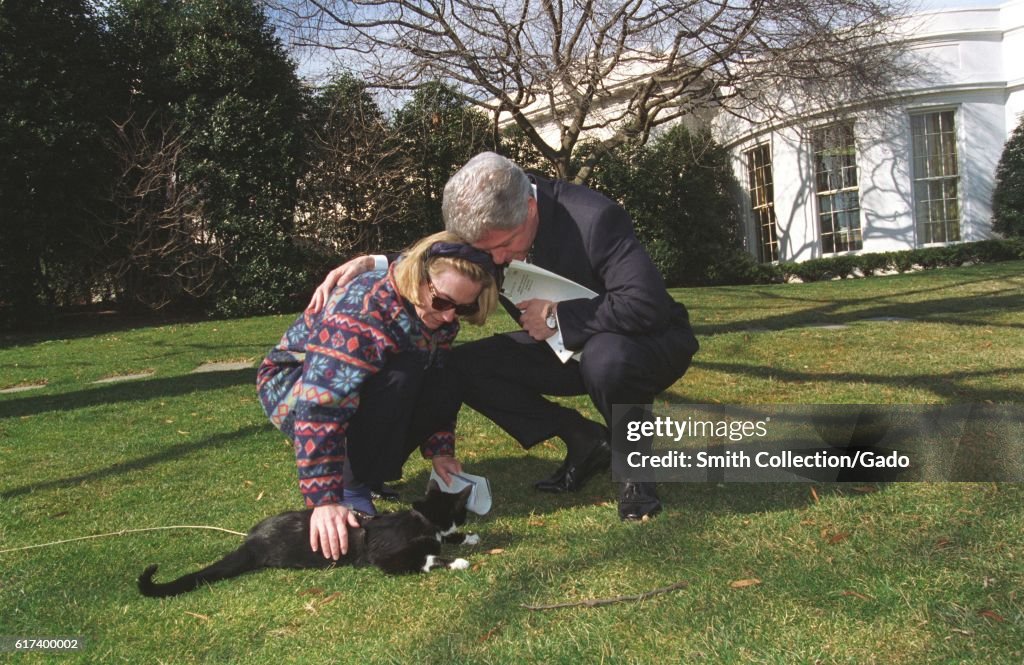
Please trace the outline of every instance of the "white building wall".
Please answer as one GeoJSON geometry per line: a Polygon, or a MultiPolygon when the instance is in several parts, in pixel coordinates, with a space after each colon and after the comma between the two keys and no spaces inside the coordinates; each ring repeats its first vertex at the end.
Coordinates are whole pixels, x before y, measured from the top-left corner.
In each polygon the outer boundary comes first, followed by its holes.
{"type": "Polygon", "coordinates": [[[863,246],[864,252],[894,251],[914,246],[916,242],[913,224],[906,223],[913,213],[913,196],[911,178],[910,118],[902,108],[893,108],[864,113],[855,125],[860,176],[863,246]]]}
{"type": "MultiPolygon", "coordinates": [[[[893,251],[920,247],[914,220],[910,114],[943,110],[955,110],[960,181],[961,237],[964,242],[991,238],[991,202],[995,170],[1004,145],[1024,109],[1024,1],[1017,0],[998,7],[939,11],[911,18],[906,25],[911,48],[929,67],[923,80],[910,82],[901,100],[884,108],[853,114],[859,172],[863,252],[893,251]]],[[[809,133],[822,121],[807,117],[784,127],[759,127],[720,116],[715,125],[719,139],[731,150],[736,176],[744,189],[748,182],[744,153],[758,144],[769,143],[772,148],[775,211],[781,261],[800,261],[822,257],[809,133]]],[[[748,245],[756,255],[756,238],[752,216],[748,218],[748,245]]]]}
{"type": "Polygon", "coordinates": [[[1024,112],[1024,68],[1018,64],[1024,62],[1024,2],[1016,2],[1004,6],[1001,15],[1001,25],[1004,29],[1003,52],[1003,60],[1007,63],[1019,63],[1015,66],[1010,66],[1006,75],[1007,81],[1005,115],[1006,126],[1010,132],[1021,120],[1021,116],[1024,112]]]}

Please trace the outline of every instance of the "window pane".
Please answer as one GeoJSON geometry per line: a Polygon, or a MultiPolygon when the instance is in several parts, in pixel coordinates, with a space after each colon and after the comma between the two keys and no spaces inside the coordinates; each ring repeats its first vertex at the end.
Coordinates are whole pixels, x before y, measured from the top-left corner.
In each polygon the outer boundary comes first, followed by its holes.
{"type": "Polygon", "coordinates": [[[911,116],[912,146],[915,210],[919,244],[955,241],[960,240],[960,212],[958,199],[959,181],[955,118],[955,111],[948,110],[911,116]]]}
{"type": "Polygon", "coordinates": [[[749,194],[752,206],[758,245],[758,254],[760,262],[770,262],[778,259],[778,246],[772,182],[772,168],[769,147],[766,143],[751,150],[746,153],[749,182],[749,194]]]}
{"type": "Polygon", "coordinates": [[[814,157],[815,179],[818,205],[822,252],[826,254],[861,249],[860,216],[856,147],[852,122],[817,129],[812,136],[814,157]]]}

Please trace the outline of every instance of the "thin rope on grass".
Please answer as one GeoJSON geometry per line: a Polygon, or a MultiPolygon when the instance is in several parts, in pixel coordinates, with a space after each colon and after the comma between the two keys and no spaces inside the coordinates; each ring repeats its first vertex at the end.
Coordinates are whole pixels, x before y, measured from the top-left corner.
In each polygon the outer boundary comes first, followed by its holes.
{"type": "Polygon", "coordinates": [[[179,529],[199,529],[220,531],[244,537],[247,534],[227,529],[213,526],[197,525],[175,525],[171,526],[166,526],[130,529],[126,529],[115,532],[85,536],[45,543],[14,548],[0,550],[0,554],[64,544],[79,541],[114,536],[121,536],[126,534],[160,530],[179,529]]]}
{"type": "Polygon", "coordinates": [[[671,585],[634,595],[595,599],[588,599],[580,601],[543,605],[534,605],[522,604],[521,607],[532,611],[536,611],[574,607],[596,607],[623,602],[632,602],[644,600],[651,597],[688,587],[688,581],[681,581],[671,585]]]}

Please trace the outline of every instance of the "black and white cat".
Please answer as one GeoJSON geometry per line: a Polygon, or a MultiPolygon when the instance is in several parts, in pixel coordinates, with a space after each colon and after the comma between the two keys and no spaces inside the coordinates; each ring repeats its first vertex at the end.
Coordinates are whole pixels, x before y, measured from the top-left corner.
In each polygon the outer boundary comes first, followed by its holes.
{"type": "Polygon", "coordinates": [[[461,534],[456,530],[466,522],[469,487],[457,494],[441,492],[436,482],[431,481],[424,499],[413,503],[411,509],[364,519],[360,528],[348,528],[349,550],[338,561],[327,559],[319,552],[313,552],[309,543],[309,528],[312,509],[284,513],[265,519],[251,529],[240,547],[215,563],[197,572],[185,575],[169,583],[154,583],[152,579],[158,565],[148,566],[138,579],[138,589],[144,596],[167,597],[194,590],[204,583],[210,583],[262,568],[326,568],[337,565],[376,566],[390,574],[425,572],[438,568],[467,569],[470,563],[462,558],[451,560],[440,557],[441,543],[476,545],[480,540],[476,534],[461,534]]]}

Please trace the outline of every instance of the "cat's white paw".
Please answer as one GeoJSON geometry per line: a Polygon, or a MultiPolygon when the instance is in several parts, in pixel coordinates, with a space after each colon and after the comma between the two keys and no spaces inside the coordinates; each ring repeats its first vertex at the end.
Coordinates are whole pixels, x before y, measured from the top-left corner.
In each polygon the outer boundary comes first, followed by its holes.
{"type": "Polygon", "coordinates": [[[464,539],[463,544],[468,545],[476,545],[480,543],[480,538],[478,534],[467,534],[464,539]]]}
{"type": "Polygon", "coordinates": [[[469,569],[470,565],[469,561],[461,558],[457,558],[449,564],[449,568],[453,570],[464,570],[469,569]]]}

